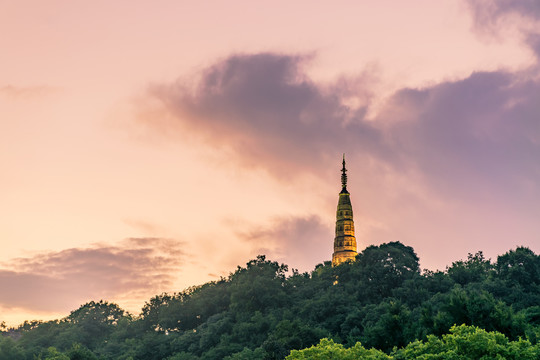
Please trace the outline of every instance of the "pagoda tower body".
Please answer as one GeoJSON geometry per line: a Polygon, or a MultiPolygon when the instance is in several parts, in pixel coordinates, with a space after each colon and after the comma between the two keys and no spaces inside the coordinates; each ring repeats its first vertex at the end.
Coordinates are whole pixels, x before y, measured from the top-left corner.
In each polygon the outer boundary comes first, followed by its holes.
{"type": "Polygon", "coordinates": [[[347,261],[355,261],[357,253],[357,245],[355,235],[353,216],[352,205],[350,199],[350,195],[347,189],[347,179],[345,163],[345,158],[343,155],[343,165],[341,179],[342,185],[342,189],[339,195],[339,199],[337,208],[335,234],[334,245],[334,250],[332,258],[332,266],[336,266],[347,261]]]}

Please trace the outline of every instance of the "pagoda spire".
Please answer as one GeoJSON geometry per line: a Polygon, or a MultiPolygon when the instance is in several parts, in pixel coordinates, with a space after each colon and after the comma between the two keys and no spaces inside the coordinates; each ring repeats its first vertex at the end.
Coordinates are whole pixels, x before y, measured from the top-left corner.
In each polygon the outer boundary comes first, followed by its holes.
{"type": "Polygon", "coordinates": [[[345,160],[345,154],[343,154],[341,182],[342,184],[342,189],[339,195],[336,217],[336,223],[334,245],[334,251],[332,257],[332,266],[335,266],[347,261],[355,261],[357,253],[357,244],[355,234],[352,206],[349,193],[347,189],[347,172],[345,160]]]}
{"type": "Polygon", "coordinates": [[[346,171],[347,173],[345,158],[345,154],[343,154],[343,159],[342,164],[343,166],[341,171],[342,171],[341,179],[342,187],[342,192],[347,192],[347,176],[346,171]]]}

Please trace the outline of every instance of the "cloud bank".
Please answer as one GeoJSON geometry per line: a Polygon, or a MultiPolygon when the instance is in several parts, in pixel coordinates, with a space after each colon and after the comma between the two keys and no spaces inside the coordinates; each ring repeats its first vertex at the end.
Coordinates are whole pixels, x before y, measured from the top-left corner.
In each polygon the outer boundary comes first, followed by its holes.
{"type": "MultiPolygon", "coordinates": [[[[540,81],[533,77],[530,69],[515,73],[505,71],[477,72],[464,79],[436,84],[422,89],[402,88],[382,104],[374,118],[368,120],[365,115],[370,105],[369,101],[356,108],[346,106],[345,95],[327,90],[337,87],[314,83],[303,70],[304,57],[264,53],[251,55],[234,55],[212,66],[201,74],[194,89],[178,83],[153,87],[150,95],[161,100],[167,115],[167,126],[181,136],[197,136],[212,147],[233,152],[231,156],[244,164],[256,164],[265,168],[276,177],[287,178],[303,171],[320,173],[324,165],[334,170],[337,155],[344,151],[357,162],[373,162],[398,174],[413,173],[434,191],[463,199],[498,191],[523,196],[538,192],[537,184],[540,179],[540,128],[540,81]]],[[[146,120],[156,128],[163,126],[160,119],[146,120]]]]}
{"type": "Polygon", "coordinates": [[[99,244],[89,248],[74,248],[56,252],[45,253],[31,257],[14,259],[3,267],[10,269],[0,269],[0,288],[10,290],[0,292],[0,308],[19,308],[45,312],[50,311],[64,311],[75,308],[83,302],[91,300],[107,299],[128,295],[136,298],[151,296],[171,286],[182,264],[184,254],[180,247],[180,243],[172,239],[154,238],[131,238],[113,246],[99,244]]]}

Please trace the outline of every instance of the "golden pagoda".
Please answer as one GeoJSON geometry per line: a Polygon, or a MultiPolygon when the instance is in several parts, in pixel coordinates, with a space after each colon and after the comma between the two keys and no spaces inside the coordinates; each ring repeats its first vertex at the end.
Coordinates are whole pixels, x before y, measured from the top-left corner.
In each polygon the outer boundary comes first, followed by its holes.
{"type": "Polygon", "coordinates": [[[353,216],[352,205],[350,199],[350,195],[347,189],[347,179],[345,163],[345,155],[343,155],[343,163],[341,179],[342,185],[342,189],[339,195],[339,199],[337,208],[334,247],[334,251],[332,257],[332,266],[336,266],[347,261],[355,261],[357,253],[357,245],[355,235],[353,216]]]}

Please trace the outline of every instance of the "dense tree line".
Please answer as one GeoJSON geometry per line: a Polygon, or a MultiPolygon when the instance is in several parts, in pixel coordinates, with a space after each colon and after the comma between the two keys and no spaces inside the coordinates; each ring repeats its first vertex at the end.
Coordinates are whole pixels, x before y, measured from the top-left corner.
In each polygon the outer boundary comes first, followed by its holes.
{"type": "Polygon", "coordinates": [[[538,350],[540,333],[540,257],[527,248],[520,247],[500,256],[493,263],[479,252],[455,263],[444,271],[420,271],[418,258],[413,249],[398,242],[367,247],[354,261],[333,268],[329,262],[319,265],[310,273],[289,272],[287,266],[259,256],[225,278],[187,289],[181,293],[157,295],[147,302],[138,316],[132,316],[114,304],[102,301],[87,303],[63,319],[45,322],[27,322],[14,329],[0,328],[0,359],[169,359],[284,359],[323,358],[307,354],[326,348],[345,354],[335,359],[348,358],[345,352],[362,351],[376,359],[407,359],[439,349],[451,351],[456,341],[489,341],[533,353],[538,350]],[[290,350],[306,349],[304,353],[290,350]]]}

